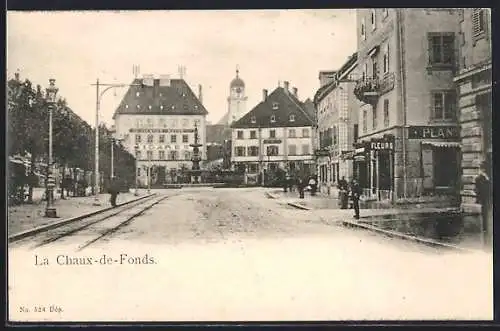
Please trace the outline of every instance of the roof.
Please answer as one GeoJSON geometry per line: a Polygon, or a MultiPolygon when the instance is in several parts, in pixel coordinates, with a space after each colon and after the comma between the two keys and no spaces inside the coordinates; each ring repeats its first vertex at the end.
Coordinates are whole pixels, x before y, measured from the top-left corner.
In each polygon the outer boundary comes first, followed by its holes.
{"type": "Polygon", "coordinates": [[[227,113],[216,123],[219,125],[227,125],[227,124],[229,120],[229,112],[225,112],[227,113]]]}
{"type": "Polygon", "coordinates": [[[223,143],[225,139],[226,140],[230,140],[231,138],[231,129],[226,125],[217,124],[215,125],[206,125],[206,140],[207,144],[210,143],[223,143]]]}
{"type": "Polygon", "coordinates": [[[230,88],[237,87],[245,87],[245,83],[244,82],[239,76],[239,70],[236,70],[236,77],[232,80],[230,84],[230,88]]]}
{"type": "Polygon", "coordinates": [[[186,82],[182,79],[171,79],[169,86],[160,86],[160,79],[153,79],[153,86],[148,86],[142,85],[143,79],[134,79],[131,85],[139,85],[137,86],[130,86],[116,110],[113,116],[113,120],[117,114],[139,114],[162,115],[207,115],[208,112],[186,82]]]}
{"type": "Polygon", "coordinates": [[[314,126],[314,116],[310,114],[310,110],[306,110],[306,106],[291,93],[286,91],[283,87],[278,87],[269,95],[265,101],[262,101],[240,119],[232,124],[231,128],[288,127],[293,127],[314,126]],[[289,116],[293,114],[296,119],[292,122],[289,121],[289,116]],[[271,123],[270,119],[273,114],[275,117],[275,122],[271,123]],[[278,109],[273,109],[273,104],[278,104],[278,109]],[[255,119],[255,123],[252,123],[252,119],[255,119]]]}

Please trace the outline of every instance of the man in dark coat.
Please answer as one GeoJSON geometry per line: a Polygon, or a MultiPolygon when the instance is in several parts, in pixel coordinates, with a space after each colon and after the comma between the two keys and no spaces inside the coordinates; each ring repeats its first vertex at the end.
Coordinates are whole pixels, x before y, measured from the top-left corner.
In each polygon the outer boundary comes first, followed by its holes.
{"type": "Polygon", "coordinates": [[[110,182],[109,191],[109,192],[111,196],[110,199],[111,205],[114,207],[116,207],[116,202],[117,196],[119,193],[119,187],[117,179],[114,177],[113,176],[110,182]]]}
{"type": "Polygon", "coordinates": [[[342,176],[338,183],[338,188],[340,192],[340,197],[341,209],[347,209],[348,205],[348,194],[349,186],[347,181],[346,181],[344,176],[342,176]]]}
{"type": "Polygon", "coordinates": [[[477,203],[481,204],[482,227],[484,232],[485,237],[487,238],[489,233],[493,230],[490,229],[489,220],[490,215],[489,214],[492,207],[492,189],[490,177],[487,174],[486,167],[484,163],[482,163],[478,174],[475,179],[475,190],[477,203]]]}
{"type": "Polygon", "coordinates": [[[356,179],[353,179],[351,186],[351,192],[353,204],[353,207],[355,212],[354,217],[355,219],[359,219],[360,215],[359,206],[359,200],[362,193],[361,188],[359,184],[356,179]]]}
{"type": "Polygon", "coordinates": [[[297,188],[299,192],[299,197],[300,199],[304,199],[304,192],[305,184],[303,179],[299,175],[297,182],[297,188]]]}

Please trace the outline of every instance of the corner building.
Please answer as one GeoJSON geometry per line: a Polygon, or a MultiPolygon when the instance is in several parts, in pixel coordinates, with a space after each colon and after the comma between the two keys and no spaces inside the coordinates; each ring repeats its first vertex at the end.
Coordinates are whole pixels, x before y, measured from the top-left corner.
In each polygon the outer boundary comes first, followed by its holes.
{"type": "Polygon", "coordinates": [[[200,148],[202,161],[206,161],[206,116],[208,112],[186,82],[182,79],[172,79],[165,75],[157,79],[150,75],[146,75],[141,79],[135,79],[116,110],[113,118],[115,122],[116,135],[131,154],[136,156],[138,182],[139,186],[147,186],[148,172],[151,168],[151,186],[160,185],[166,183],[179,182],[180,177],[187,176],[186,170],[191,169],[192,147],[188,146],[194,142],[194,136],[195,126],[198,130],[199,142],[204,145],[200,148]]]}
{"type": "Polygon", "coordinates": [[[363,188],[365,199],[390,200],[439,195],[450,198],[450,202],[458,202],[460,171],[460,136],[454,79],[457,63],[458,9],[357,9],[358,65],[360,69],[360,77],[353,92],[361,102],[359,110],[359,141],[355,144],[354,163],[355,175],[363,188]]]}

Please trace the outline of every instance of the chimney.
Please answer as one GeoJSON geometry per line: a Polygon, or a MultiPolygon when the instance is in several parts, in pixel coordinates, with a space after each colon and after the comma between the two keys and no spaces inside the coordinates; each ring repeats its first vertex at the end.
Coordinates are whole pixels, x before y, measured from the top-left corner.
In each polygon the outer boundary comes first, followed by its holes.
{"type": "Polygon", "coordinates": [[[267,89],[263,89],[263,95],[262,93],[263,97],[263,101],[266,101],[268,96],[268,91],[267,89]]]}
{"type": "Polygon", "coordinates": [[[160,75],[159,80],[159,85],[163,87],[163,86],[168,87],[166,86],[170,86],[170,75],[160,75]]]}
{"type": "Polygon", "coordinates": [[[200,83],[198,86],[198,98],[201,104],[203,104],[202,88],[202,86],[200,83]]]}
{"type": "Polygon", "coordinates": [[[287,93],[289,90],[289,82],[288,81],[284,81],[284,88],[287,93]]]}
{"type": "Polygon", "coordinates": [[[154,83],[154,75],[150,74],[144,74],[143,77],[143,84],[146,86],[152,87],[154,83]]]}
{"type": "Polygon", "coordinates": [[[293,89],[293,94],[297,99],[298,97],[298,89],[295,87],[293,87],[292,91],[293,89]]]}

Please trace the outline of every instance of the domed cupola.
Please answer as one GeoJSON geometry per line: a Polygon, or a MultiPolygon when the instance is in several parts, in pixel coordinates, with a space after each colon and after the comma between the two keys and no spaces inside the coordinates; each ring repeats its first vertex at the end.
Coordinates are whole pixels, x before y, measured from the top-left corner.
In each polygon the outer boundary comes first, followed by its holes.
{"type": "Polygon", "coordinates": [[[245,84],[243,80],[239,77],[239,71],[237,68],[236,73],[236,77],[231,81],[230,86],[231,89],[236,88],[244,88],[245,86],[245,84]]]}

